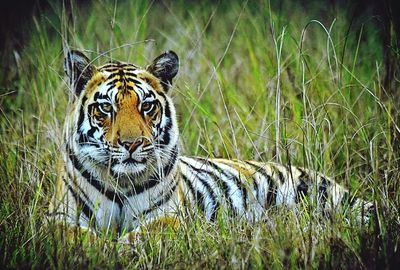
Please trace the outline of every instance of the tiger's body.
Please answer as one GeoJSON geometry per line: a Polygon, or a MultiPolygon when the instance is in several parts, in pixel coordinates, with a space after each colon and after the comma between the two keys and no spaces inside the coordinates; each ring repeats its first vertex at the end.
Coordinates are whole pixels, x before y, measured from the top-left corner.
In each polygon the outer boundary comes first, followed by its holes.
{"type": "Polygon", "coordinates": [[[71,51],[65,59],[65,69],[69,78],[74,97],[65,121],[63,149],[56,190],[50,209],[52,215],[68,223],[98,231],[115,229],[119,232],[136,230],[142,226],[163,220],[173,219],[183,213],[201,210],[209,221],[215,219],[218,208],[228,209],[233,215],[252,221],[263,220],[266,216],[266,211],[274,206],[294,206],[306,197],[324,212],[332,211],[342,204],[351,201],[352,207],[365,205],[361,199],[351,199],[347,190],[323,174],[303,168],[272,163],[180,156],[179,151],[179,132],[173,104],[167,93],[178,70],[178,56],[172,52],[167,52],[156,58],[152,64],[145,69],[127,63],[110,63],[98,68],[90,64],[89,60],[81,52],[71,51]]]}

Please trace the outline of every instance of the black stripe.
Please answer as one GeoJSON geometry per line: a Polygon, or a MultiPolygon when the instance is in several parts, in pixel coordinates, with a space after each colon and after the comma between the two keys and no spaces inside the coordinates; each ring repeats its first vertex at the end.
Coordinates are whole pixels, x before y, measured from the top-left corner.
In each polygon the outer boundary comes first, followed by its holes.
{"type": "Polygon", "coordinates": [[[78,138],[78,144],[80,145],[84,145],[89,143],[89,145],[97,148],[100,148],[100,144],[97,142],[93,140],[90,140],[86,134],[80,134],[78,138]]]}
{"type": "MultiPolygon", "coordinates": [[[[130,85],[126,85],[125,88],[127,90],[135,90],[135,88],[134,87],[130,85]]],[[[135,87],[140,88],[138,86],[135,87]]]]}
{"type": "Polygon", "coordinates": [[[166,165],[165,165],[163,169],[164,177],[169,175],[173,167],[176,163],[178,155],[178,147],[176,144],[171,151],[172,151],[172,155],[170,159],[166,165]]]}
{"type": "MultiPolygon", "coordinates": [[[[258,202],[260,202],[259,193],[259,185],[254,177],[255,173],[252,173],[253,184],[254,194],[257,201],[258,202]]],[[[237,164],[242,168],[246,170],[248,169],[241,163],[246,162],[244,163],[249,164],[249,162],[245,161],[239,161],[241,162],[236,161],[237,164]]],[[[255,167],[250,164],[253,169],[255,167]]],[[[257,169],[256,172],[257,174],[257,169]]]]}
{"type": "Polygon", "coordinates": [[[143,183],[139,184],[132,184],[132,188],[127,192],[126,192],[123,194],[127,197],[134,195],[138,195],[149,189],[153,188],[155,186],[160,183],[160,179],[152,178],[149,179],[149,180],[143,183]]]}
{"type": "Polygon", "coordinates": [[[98,97],[99,99],[100,93],[101,92],[96,92],[93,97],[93,100],[96,101],[97,101],[98,97]]]}
{"type": "Polygon", "coordinates": [[[154,98],[154,102],[156,102],[160,103],[160,101],[156,99],[156,96],[154,92],[152,91],[151,91],[144,93],[143,101],[144,100],[146,100],[148,98],[154,98]]]}
{"type": "Polygon", "coordinates": [[[169,103],[167,98],[166,100],[166,97],[162,95],[164,97],[165,105],[165,116],[168,118],[172,117],[171,116],[170,104],[169,103]]]}
{"type": "MultiPolygon", "coordinates": [[[[133,185],[132,189],[124,194],[124,195],[128,197],[133,195],[137,195],[153,187],[158,184],[163,180],[161,176],[157,173],[156,174],[150,177],[149,180],[141,184],[133,185]]],[[[176,144],[171,151],[172,151],[172,155],[170,159],[167,163],[163,168],[164,178],[168,176],[176,162],[178,154],[178,148],[176,144]]]]}
{"type": "Polygon", "coordinates": [[[77,171],[79,171],[82,176],[83,177],[97,190],[102,194],[104,195],[110,200],[118,204],[118,205],[121,209],[123,205],[123,200],[121,195],[117,192],[112,191],[105,188],[104,185],[91,174],[83,168],[83,166],[72,152],[72,151],[69,146],[69,145],[66,146],[67,150],[68,156],[73,165],[77,171]]]}
{"type": "MultiPolygon", "coordinates": [[[[94,110],[94,109],[97,105],[93,103],[88,106],[88,114],[89,122],[91,125],[91,127],[87,134],[80,134],[79,139],[78,138],[79,143],[83,142],[84,144],[88,139],[89,138],[93,138],[94,133],[100,129],[91,123],[93,121],[90,116],[90,115],[94,110]],[[83,139],[82,141],[80,140],[83,139]],[[86,139],[85,137],[86,135],[86,139]]],[[[80,119],[81,117],[83,118],[78,120],[78,128],[77,133],[79,134],[80,129],[83,122],[84,109],[82,107],[80,112],[80,119]]],[[[103,113],[100,114],[104,115],[103,113]]]]}
{"type": "Polygon", "coordinates": [[[259,201],[260,203],[259,190],[259,186],[255,178],[253,176],[253,185],[254,189],[255,197],[258,203],[259,201]]]}
{"type": "MultiPolygon", "coordinates": [[[[115,62],[112,62],[105,64],[102,66],[100,68],[101,71],[107,71],[113,73],[121,69],[123,69],[125,73],[129,72],[130,73],[137,70],[139,68],[134,65],[130,64],[125,64],[117,61],[113,61],[115,62]]],[[[137,75],[133,73],[130,75],[135,76],[137,75]]]]}
{"type": "MultiPolygon", "coordinates": [[[[238,190],[242,191],[241,192],[243,204],[244,209],[247,209],[247,191],[245,187],[243,187],[243,185],[239,178],[237,177],[233,174],[229,172],[225,172],[221,167],[211,160],[206,159],[202,158],[198,158],[215,169],[221,174],[224,175],[229,181],[229,179],[233,179],[235,184],[236,184],[238,190]]],[[[235,168],[231,167],[233,169],[237,171],[235,168]]]]}
{"type": "Polygon", "coordinates": [[[218,210],[220,206],[218,201],[216,201],[210,217],[210,221],[215,221],[218,210]]]}
{"type": "MultiPolygon", "coordinates": [[[[114,89],[114,87],[116,86],[113,85],[109,86],[109,87],[106,91],[107,93],[113,89],[114,89]]],[[[107,94],[105,98],[108,98],[107,94]]]]}
{"type": "Polygon", "coordinates": [[[270,164],[270,165],[278,175],[279,179],[282,185],[283,183],[284,185],[285,179],[285,178],[283,174],[274,164],[270,164]]]}
{"type": "Polygon", "coordinates": [[[91,128],[87,133],[87,137],[89,137],[93,138],[94,133],[97,131],[99,131],[99,128],[97,127],[92,126],[91,128]]]}
{"type": "Polygon", "coordinates": [[[151,212],[158,208],[169,201],[172,195],[175,191],[178,185],[178,181],[175,181],[174,185],[168,192],[168,193],[159,200],[149,208],[141,212],[141,215],[146,215],[151,212]]]}
{"type": "Polygon", "coordinates": [[[87,97],[85,95],[82,99],[82,100],[79,113],[78,122],[77,121],[78,133],[80,128],[84,120],[84,114],[85,102],[87,101],[87,97]]]}
{"type": "Polygon", "coordinates": [[[320,203],[322,207],[323,210],[325,207],[326,202],[328,197],[328,193],[327,188],[328,188],[330,183],[329,182],[325,177],[321,176],[322,181],[320,183],[318,189],[318,200],[320,203]]]}
{"type": "Polygon", "coordinates": [[[80,134],[78,138],[78,144],[81,145],[85,144],[89,142],[88,138],[86,134],[80,134]]]}
{"type": "Polygon", "coordinates": [[[137,74],[136,74],[133,72],[131,72],[136,70],[134,69],[130,69],[132,70],[126,69],[124,71],[126,77],[132,77],[137,78],[137,74]]]}
{"type": "MultiPolygon", "coordinates": [[[[88,218],[89,222],[92,220],[94,215],[92,210],[80,196],[81,195],[77,194],[70,184],[62,177],[62,179],[66,186],[73,196],[75,200],[77,205],[82,209],[82,211],[87,218],[88,218]]],[[[96,226],[96,220],[94,217],[95,223],[96,226]]]]}
{"type": "Polygon", "coordinates": [[[181,176],[184,181],[187,185],[191,194],[195,198],[197,206],[201,209],[202,212],[205,212],[205,202],[203,194],[198,190],[195,190],[190,180],[182,173],[181,172],[181,176]]]}
{"type": "Polygon", "coordinates": [[[277,187],[274,182],[272,178],[263,167],[252,163],[248,161],[245,162],[254,168],[255,168],[257,172],[263,175],[267,180],[268,185],[268,189],[266,201],[266,206],[269,207],[276,205],[277,189],[277,187]]]}
{"type": "Polygon", "coordinates": [[[113,62],[112,62],[105,64],[99,68],[101,69],[99,70],[113,70],[118,69],[118,68],[120,64],[120,62],[115,61],[113,62]]]}
{"type": "MultiPolygon", "coordinates": [[[[79,185],[78,183],[75,183],[75,186],[78,190],[79,194],[82,194],[86,202],[90,203],[91,209],[94,209],[94,206],[87,194],[85,193],[79,185]]],[[[74,181],[76,178],[71,175],[70,172],[67,172],[68,178],[74,181]]],[[[62,178],[65,183],[68,184],[66,181],[66,179],[62,178]]]]}
{"type": "MultiPolygon", "coordinates": [[[[197,168],[190,164],[182,160],[180,161],[192,170],[196,172],[196,174],[193,174],[195,178],[199,180],[201,183],[206,189],[212,201],[213,205],[213,210],[211,215],[211,219],[215,218],[215,214],[217,209],[219,208],[219,204],[217,200],[216,196],[213,190],[206,180],[205,180],[199,175],[205,174],[209,176],[213,179],[215,183],[219,183],[216,177],[213,173],[206,171],[207,170],[197,168]]],[[[225,196],[228,200],[228,203],[231,209],[236,210],[233,206],[233,204],[228,192],[228,188],[226,185],[223,190],[225,194],[225,196]]],[[[206,205],[203,196],[204,207],[206,207],[206,205]]]]}
{"type": "Polygon", "coordinates": [[[119,78],[122,79],[124,82],[125,84],[125,79],[122,77],[124,77],[124,73],[123,69],[120,68],[120,70],[119,68],[116,74],[121,77],[119,78]]]}
{"type": "Polygon", "coordinates": [[[160,143],[163,145],[168,145],[170,141],[170,137],[171,137],[169,132],[172,127],[172,123],[171,119],[167,118],[169,119],[166,120],[167,122],[164,127],[163,126],[160,130],[160,132],[162,136],[160,140],[160,143]]]}
{"type": "MultiPolygon", "coordinates": [[[[172,127],[171,113],[170,106],[170,105],[167,99],[164,97],[165,100],[164,115],[166,119],[166,123],[164,127],[161,128],[160,133],[162,133],[161,142],[162,144],[167,145],[169,144],[171,137],[170,139],[170,135],[169,131],[172,127]]],[[[162,120],[163,119],[160,119],[160,123],[162,120]]]]}
{"type": "Polygon", "coordinates": [[[161,93],[159,93],[164,99],[165,103],[165,107],[161,106],[161,102],[159,100],[158,102],[160,105],[160,118],[159,122],[156,127],[157,129],[158,134],[156,135],[155,140],[159,142],[162,148],[166,147],[170,142],[171,136],[169,132],[172,127],[171,113],[168,101],[165,96],[161,93]],[[166,124],[162,127],[161,126],[164,117],[165,117],[166,124]]]}
{"type": "Polygon", "coordinates": [[[154,123],[158,116],[159,120],[158,118],[158,122],[155,126],[155,130],[156,128],[157,133],[153,135],[154,137],[158,136],[159,133],[160,135],[160,128],[162,121],[163,114],[164,110],[160,102],[158,101],[157,100],[157,105],[159,109],[159,111],[155,116],[154,123]]]}
{"type": "Polygon", "coordinates": [[[143,83],[138,80],[134,78],[130,77],[126,77],[126,81],[128,82],[132,82],[133,83],[137,86],[143,83]]]}
{"type": "Polygon", "coordinates": [[[297,186],[296,194],[296,198],[295,199],[296,203],[300,202],[301,198],[302,198],[308,195],[308,184],[306,184],[310,182],[309,176],[305,171],[300,168],[297,168],[301,173],[299,177],[298,178],[300,182],[297,186]]]}
{"type": "Polygon", "coordinates": [[[115,88],[116,83],[120,81],[120,78],[115,78],[113,79],[106,84],[108,86],[114,86],[115,88]]]}

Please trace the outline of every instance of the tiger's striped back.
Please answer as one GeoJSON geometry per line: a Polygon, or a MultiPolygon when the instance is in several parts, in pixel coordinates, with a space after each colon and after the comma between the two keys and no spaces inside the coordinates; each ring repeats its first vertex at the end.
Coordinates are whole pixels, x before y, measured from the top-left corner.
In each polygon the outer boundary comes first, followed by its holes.
{"type": "Polygon", "coordinates": [[[190,201],[205,213],[210,220],[214,219],[218,209],[221,205],[226,209],[230,209],[234,215],[251,220],[259,220],[264,218],[267,211],[273,207],[285,206],[292,207],[304,199],[308,199],[321,211],[328,213],[341,206],[349,203],[354,206],[363,204],[362,200],[355,198],[351,200],[347,190],[326,176],[317,172],[294,166],[285,166],[275,163],[265,163],[254,161],[247,161],[220,159],[207,159],[199,157],[180,157],[179,164],[180,173],[185,186],[187,197],[190,201]]]}

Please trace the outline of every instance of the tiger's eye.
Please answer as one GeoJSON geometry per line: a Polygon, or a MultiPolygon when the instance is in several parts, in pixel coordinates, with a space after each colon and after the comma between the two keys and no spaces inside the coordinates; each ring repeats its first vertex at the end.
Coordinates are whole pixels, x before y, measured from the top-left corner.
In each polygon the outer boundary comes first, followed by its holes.
{"type": "Polygon", "coordinates": [[[152,109],[153,105],[151,102],[144,102],[142,105],[142,110],[144,111],[148,111],[152,109]]]}
{"type": "Polygon", "coordinates": [[[110,113],[112,110],[113,109],[111,104],[109,103],[103,103],[99,104],[99,106],[100,110],[104,113],[110,113]]]}

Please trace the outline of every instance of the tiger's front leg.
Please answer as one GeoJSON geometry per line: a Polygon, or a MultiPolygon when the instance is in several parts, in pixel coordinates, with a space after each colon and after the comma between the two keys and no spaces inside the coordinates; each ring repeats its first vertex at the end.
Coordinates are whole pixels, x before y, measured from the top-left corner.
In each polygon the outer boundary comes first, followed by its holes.
{"type": "Polygon", "coordinates": [[[49,211],[48,215],[47,226],[53,226],[56,236],[60,239],[64,239],[68,241],[73,241],[79,239],[88,239],[89,243],[93,243],[97,238],[96,234],[90,227],[90,220],[85,219],[81,209],[79,209],[77,202],[71,192],[66,185],[64,179],[66,175],[62,162],[63,161],[59,161],[59,174],[56,183],[54,195],[49,206],[49,211]]]}
{"type": "Polygon", "coordinates": [[[131,245],[139,243],[143,238],[152,233],[158,233],[163,232],[171,228],[173,231],[177,231],[180,225],[178,217],[174,215],[170,215],[172,216],[167,216],[159,218],[149,222],[149,224],[140,227],[123,235],[124,236],[120,237],[118,242],[124,245],[131,245]]]}
{"type": "Polygon", "coordinates": [[[97,240],[97,236],[96,233],[89,229],[72,224],[58,223],[55,227],[55,233],[57,238],[66,240],[68,242],[75,242],[79,240],[80,241],[86,242],[90,244],[92,244],[97,240]]]}

